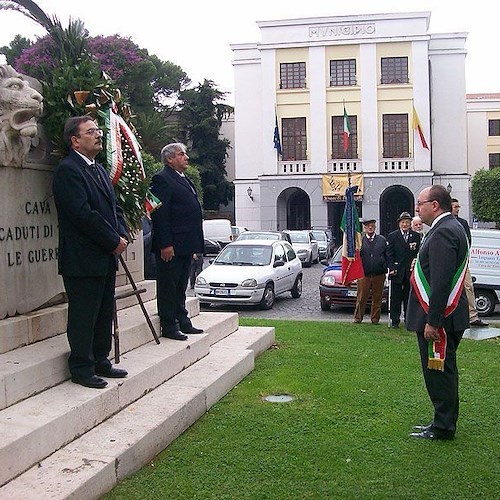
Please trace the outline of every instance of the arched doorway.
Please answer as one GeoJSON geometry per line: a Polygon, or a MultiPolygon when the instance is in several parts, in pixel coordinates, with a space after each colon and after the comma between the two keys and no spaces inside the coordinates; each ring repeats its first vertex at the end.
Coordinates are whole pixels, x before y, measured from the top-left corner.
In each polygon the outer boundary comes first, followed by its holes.
{"type": "Polygon", "coordinates": [[[288,188],[279,194],[277,201],[277,230],[290,229],[309,229],[311,226],[311,218],[310,199],[307,193],[301,189],[295,188],[288,188]]]}
{"type": "Polygon", "coordinates": [[[310,204],[310,198],[306,192],[297,188],[292,194],[289,199],[287,213],[287,229],[311,229],[310,204]]]}
{"type": "Polygon", "coordinates": [[[380,198],[380,233],[386,236],[388,234],[398,228],[397,219],[401,213],[406,211],[413,216],[415,207],[414,196],[412,192],[407,187],[399,185],[391,186],[384,190],[380,198]]]}

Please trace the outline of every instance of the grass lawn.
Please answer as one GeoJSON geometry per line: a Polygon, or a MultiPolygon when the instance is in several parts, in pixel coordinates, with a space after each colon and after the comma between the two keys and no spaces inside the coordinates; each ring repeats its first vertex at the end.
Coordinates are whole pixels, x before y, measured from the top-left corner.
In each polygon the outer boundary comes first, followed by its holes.
{"type": "Polygon", "coordinates": [[[330,322],[250,320],[242,319],[239,324],[250,326],[276,326],[276,345],[258,358],[253,372],[147,466],[123,482],[104,498],[111,499],[424,499],[500,499],[500,425],[498,416],[500,399],[500,339],[477,341],[463,339],[458,352],[461,409],[456,438],[452,441],[423,442],[408,436],[414,424],[427,424],[432,416],[432,408],[423,384],[415,335],[402,330],[389,330],[386,326],[360,325],[330,322]],[[278,393],[293,394],[295,401],[287,403],[269,403],[262,400],[263,396],[278,393]]]}

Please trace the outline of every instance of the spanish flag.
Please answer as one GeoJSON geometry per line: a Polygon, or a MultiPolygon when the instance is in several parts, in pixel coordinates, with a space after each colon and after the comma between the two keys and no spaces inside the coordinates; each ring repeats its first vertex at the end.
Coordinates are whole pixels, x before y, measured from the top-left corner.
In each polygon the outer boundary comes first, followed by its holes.
{"type": "Polygon", "coordinates": [[[419,135],[421,143],[423,148],[429,150],[429,147],[425,139],[420,121],[417,113],[414,106],[413,107],[413,129],[417,131],[419,135]]]}

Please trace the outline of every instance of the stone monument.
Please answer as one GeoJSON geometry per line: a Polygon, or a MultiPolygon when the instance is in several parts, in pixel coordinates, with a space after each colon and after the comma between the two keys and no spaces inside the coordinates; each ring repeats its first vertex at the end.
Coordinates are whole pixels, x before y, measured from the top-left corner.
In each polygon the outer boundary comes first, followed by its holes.
{"type": "MultiPolygon", "coordinates": [[[[58,229],[57,214],[52,193],[53,170],[58,161],[50,154],[51,146],[44,136],[43,129],[37,122],[43,111],[43,101],[41,85],[38,81],[16,72],[10,65],[0,65],[0,320],[28,313],[44,306],[64,301],[64,286],[57,269],[58,245],[58,229]]],[[[144,275],[143,262],[142,233],[138,233],[132,245],[128,247],[124,257],[135,281],[141,281],[144,275]]],[[[117,287],[127,284],[126,275],[121,267],[117,275],[117,287]]]]}
{"type": "Polygon", "coordinates": [[[0,319],[33,310],[52,300],[64,291],[61,278],[57,274],[57,215],[52,196],[52,170],[55,162],[47,152],[37,120],[43,110],[43,100],[39,83],[18,73],[9,65],[1,65],[0,70],[0,289],[0,319]],[[32,146],[38,146],[32,152],[32,146]]]}

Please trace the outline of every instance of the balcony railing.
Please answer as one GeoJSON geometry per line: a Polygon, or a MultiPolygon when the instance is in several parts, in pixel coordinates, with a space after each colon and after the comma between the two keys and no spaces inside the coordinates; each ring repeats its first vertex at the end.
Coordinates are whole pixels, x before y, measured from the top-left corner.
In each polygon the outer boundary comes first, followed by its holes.
{"type": "Polygon", "coordinates": [[[395,172],[410,171],[414,171],[414,158],[386,158],[379,161],[379,172],[395,172]]]}
{"type": "Polygon", "coordinates": [[[290,160],[288,161],[282,161],[278,162],[278,175],[287,175],[294,174],[311,173],[311,164],[310,160],[290,160]]]}
{"type": "MultiPolygon", "coordinates": [[[[415,171],[414,158],[385,158],[379,160],[379,172],[411,172],[415,171]]],[[[334,160],[328,160],[326,168],[326,173],[336,173],[363,172],[361,159],[336,159],[334,160]]],[[[287,175],[311,173],[311,160],[288,160],[288,161],[278,161],[278,175],[287,175]]]]}
{"type": "Polygon", "coordinates": [[[329,160],[327,164],[327,173],[339,173],[356,172],[361,171],[361,160],[357,159],[337,159],[333,160],[329,160]]]}

